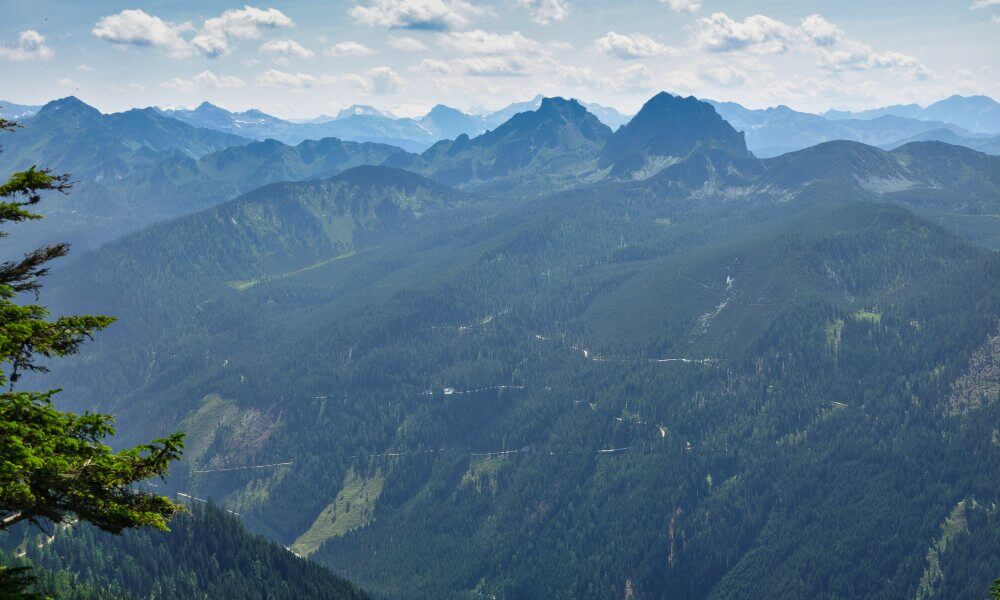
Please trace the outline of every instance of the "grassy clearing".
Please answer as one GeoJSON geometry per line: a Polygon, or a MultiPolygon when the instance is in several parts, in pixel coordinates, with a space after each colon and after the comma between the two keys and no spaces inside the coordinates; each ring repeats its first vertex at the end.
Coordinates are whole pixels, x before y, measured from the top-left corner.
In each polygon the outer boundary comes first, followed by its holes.
{"type": "Polygon", "coordinates": [[[502,456],[490,456],[486,457],[471,457],[468,470],[463,476],[461,483],[462,486],[469,485],[474,485],[477,491],[482,492],[485,486],[495,493],[497,485],[497,476],[500,470],[506,461],[506,457],[502,456]]]}
{"type": "Polygon", "coordinates": [[[345,478],[342,488],[333,502],[322,511],[308,530],[297,538],[290,548],[300,556],[307,556],[315,552],[324,541],[341,536],[352,530],[363,526],[371,521],[376,502],[382,490],[384,481],[381,470],[377,470],[372,478],[359,477],[352,468],[345,478]]]}
{"type": "Polygon", "coordinates": [[[183,420],[179,429],[185,433],[185,457],[190,464],[197,465],[205,452],[215,439],[216,432],[220,426],[236,423],[239,413],[233,401],[224,399],[216,394],[209,394],[204,397],[201,405],[197,411],[183,420]]]}
{"type": "Polygon", "coordinates": [[[299,269],[287,272],[262,276],[258,278],[243,280],[235,280],[226,282],[226,284],[237,291],[244,291],[260,284],[287,278],[321,267],[336,261],[348,258],[354,255],[356,251],[352,250],[332,258],[326,259],[299,269]]]}
{"type": "Polygon", "coordinates": [[[874,324],[879,324],[882,317],[882,313],[875,310],[870,310],[862,309],[857,311],[853,314],[853,318],[857,321],[864,322],[868,322],[874,324]]]}

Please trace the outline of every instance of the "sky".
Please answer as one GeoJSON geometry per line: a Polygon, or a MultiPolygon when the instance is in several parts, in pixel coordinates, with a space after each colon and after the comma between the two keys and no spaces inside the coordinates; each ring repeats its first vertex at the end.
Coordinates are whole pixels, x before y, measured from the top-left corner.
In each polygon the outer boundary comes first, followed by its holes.
{"type": "Polygon", "coordinates": [[[361,103],[406,116],[418,116],[440,102],[467,111],[491,110],[541,94],[580,98],[633,113],[656,91],[738,102],[754,109],[783,104],[799,110],[860,109],[899,103],[927,104],[953,94],[984,94],[1000,99],[1000,0],[881,0],[872,2],[801,0],[489,0],[311,0],[248,4],[216,0],[102,1],[8,0],[0,27],[0,62],[4,83],[0,99],[34,105],[72,94],[106,112],[153,105],[193,107],[205,100],[232,110],[255,108],[286,118],[309,118],[361,103]]]}

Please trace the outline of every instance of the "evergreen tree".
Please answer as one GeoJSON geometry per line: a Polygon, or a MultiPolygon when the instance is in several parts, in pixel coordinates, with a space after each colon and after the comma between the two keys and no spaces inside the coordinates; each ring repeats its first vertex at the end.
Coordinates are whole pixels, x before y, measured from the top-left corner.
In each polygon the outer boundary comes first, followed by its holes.
{"type": "MultiPolygon", "coordinates": [[[[47,263],[68,253],[68,244],[45,245],[17,260],[0,264],[0,386],[8,389],[0,395],[0,532],[22,521],[41,527],[80,519],[115,534],[127,528],[145,526],[166,529],[167,521],[182,508],[167,498],[135,490],[132,483],[165,474],[171,462],[179,458],[183,445],[180,433],[116,453],[102,441],[113,434],[113,416],[87,413],[80,415],[59,411],[52,406],[52,397],[58,390],[42,392],[15,391],[14,387],[24,372],[47,372],[42,360],[74,354],[81,343],[115,320],[106,316],[78,315],[50,319],[46,308],[35,303],[18,303],[27,295],[38,299],[41,279],[48,271],[47,263]]],[[[15,174],[0,187],[0,223],[15,223],[43,218],[30,208],[39,203],[44,192],[66,193],[71,185],[67,175],[54,175],[50,170],[33,167],[15,174]]],[[[5,595],[28,586],[32,577],[18,569],[0,570],[0,585],[6,586],[5,595]]],[[[0,118],[0,130],[10,131],[18,125],[0,118]]]]}

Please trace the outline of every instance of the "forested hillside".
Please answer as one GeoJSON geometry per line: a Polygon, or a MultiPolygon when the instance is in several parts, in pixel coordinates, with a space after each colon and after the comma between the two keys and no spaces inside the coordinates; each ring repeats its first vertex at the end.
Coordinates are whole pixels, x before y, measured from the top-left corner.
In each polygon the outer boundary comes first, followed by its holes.
{"type": "Polygon", "coordinates": [[[102,532],[88,525],[78,524],[58,529],[51,538],[33,529],[22,530],[19,540],[10,534],[0,540],[10,553],[2,559],[5,563],[34,565],[39,579],[34,590],[53,597],[81,600],[122,598],[205,599],[362,599],[365,594],[320,566],[300,558],[279,545],[247,532],[236,517],[216,507],[195,502],[189,514],[176,517],[171,521],[171,532],[133,530],[118,536],[102,532]]]}
{"type": "MultiPolygon", "coordinates": [[[[1000,266],[988,214],[997,211],[997,159],[944,144],[916,143],[891,153],[852,142],[831,143],[768,161],[757,161],[711,109],[661,97],[648,110],[700,112],[705,127],[685,132],[674,146],[636,142],[618,174],[558,192],[487,197],[454,190],[399,169],[363,167],[324,181],[266,186],[219,207],[151,228],[95,251],[55,274],[60,311],[107,306],[122,320],[78,359],[53,371],[52,379],[73,384],[64,400],[69,407],[115,410],[127,440],[180,427],[188,435],[187,451],[166,489],[213,499],[241,515],[247,525],[380,595],[395,597],[541,597],[834,598],[980,597],[1000,570],[1000,553],[975,551],[995,535],[999,447],[997,356],[1000,266]],[[947,214],[984,222],[979,230],[957,227],[947,214]]],[[[575,106],[555,103],[531,119],[565,118],[568,132],[580,132],[575,106]]],[[[678,120],[654,112],[648,125],[672,136],[678,120]]],[[[520,148],[535,147],[542,161],[554,150],[529,136],[520,148]]]]}

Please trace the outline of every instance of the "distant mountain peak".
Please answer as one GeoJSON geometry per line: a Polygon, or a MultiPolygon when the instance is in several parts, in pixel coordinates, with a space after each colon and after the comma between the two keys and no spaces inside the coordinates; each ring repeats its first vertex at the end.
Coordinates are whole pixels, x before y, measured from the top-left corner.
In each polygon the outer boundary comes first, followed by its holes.
{"type": "Polygon", "coordinates": [[[338,112],[335,119],[341,119],[353,116],[374,116],[388,118],[396,118],[391,113],[377,109],[377,108],[367,105],[356,104],[338,112]]]}
{"type": "Polygon", "coordinates": [[[564,127],[571,126],[581,131],[586,139],[595,140],[607,138],[610,133],[610,129],[602,123],[581,104],[576,99],[567,99],[560,97],[544,97],[536,110],[518,113],[485,137],[495,133],[501,135],[513,130],[534,130],[540,126],[551,127],[554,120],[564,127]]]}
{"type": "Polygon", "coordinates": [[[82,101],[74,96],[69,96],[55,100],[50,101],[41,108],[38,113],[40,115],[57,111],[93,115],[97,116],[101,115],[100,111],[82,101]]]}
{"type": "Polygon", "coordinates": [[[538,110],[542,111],[566,108],[573,110],[587,110],[577,100],[572,98],[568,99],[558,96],[553,97],[542,97],[538,110]]]}
{"type": "Polygon", "coordinates": [[[688,97],[675,96],[666,92],[660,92],[647,101],[631,121],[616,132],[603,151],[601,158],[601,166],[614,166],[619,176],[640,168],[651,161],[662,162],[662,158],[680,160],[697,150],[707,151],[712,150],[721,151],[734,157],[747,158],[752,156],[747,149],[743,133],[737,131],[717,113],[713,106],[692,96],[688,97]]]}
{"type": "Polygon", "coordinates": [[[425,115],[419,119],[419,124],[440,138],[447,139],[454,138],[462,134],[468,134],[477,135],[487,128],[484,119],[477,115],[470,115],[458,109],[442,104],[437,104],[425,115]]]}
{"type": "Polygon", "coordinates": [[[561,177],[571,180],[569,173],[576,173],[592,164],[611,135],[611,130],[576,100],[557,97],[541,99],[538,109],[519,112],[497,127],[472,139],[467,136],[459,136],[453,141],[443,141],[433,146],[421,155],[425,171],[441,182],[452,186],[488,182],[493,186],[502,181],[504,185],[523,185],[527,182],[543,177],[550,179],[561,177]]]}
{"type": "Polygon", "coordinates": [[[232,113],[229,111],[211,103],[204,101],[194,109],[194,113],[205,114],[224,114],[228,115],[232,113]]]}
{"type": "Polygon", "coordinates": [[[455,108],[439,103],[434,106],[427,114],[426,116],[453,115],[465,115],[465,113],[455,108]]]}

